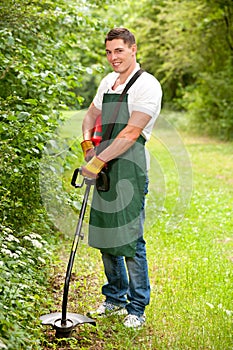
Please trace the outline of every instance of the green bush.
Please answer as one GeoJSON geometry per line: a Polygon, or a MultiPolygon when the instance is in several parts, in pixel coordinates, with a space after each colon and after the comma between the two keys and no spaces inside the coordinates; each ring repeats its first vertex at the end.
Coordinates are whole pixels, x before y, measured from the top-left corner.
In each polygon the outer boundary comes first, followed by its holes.
{"type": "Polygon", "coordinates": [[[196,85],[185,89],[183,100],[183,106],[187,109],[189,116],[189,127],[201,134],[206,134],[218,136],[220,139],[229,140],[233,138],[233,119],[228,117],[232,115],[233,107],[233,89],[228,87],[233,86],[233,77],[229,65],[229,70],[220,71],[212,74],[211,76],[205,73],[200,74],[200,77],[197,81],[196,85]]]}
{"type": "MultiPolygon", "coordinates": [[[[84,99],[78,94],[83,74],[87,69],[82,62],[84,56],[88,66],[88,41],[92,39],[93,33],[101,32],[100,19],[90,16],[92,6],[96,8],[95,2],[84,3],[75,1],[58,0],[54,2],[50,0],[2,0],[0,6],[0,150],[1,155],[0,218],[0,270],[0,348],[4,348],[4,344],[10,349],[39,349],[39,315],[43,313],[42,306],[48,296],[45,289],[48,278],[50,256],[56,235],[53,223],[46,212],[41,192],[41,164],[47,156],[48,162],[57,159],[58,174],[52,169],[51,177],[59,176],[70,166],[74,146],[76,154],[80,154],[76,146],[71,145],[65,159],[58,156],[63,150],[57,134],[57,128],[63,121],[62,110],[73,107],[79,109],[84,99]],[[50,151],[56,143],[60,149],[55,149],[56,154],[51,157],[50,151]]],[[[78,200],[73,193],[65,195],[62,187],[56,189],[56,198],[59,203],[65,201],[73,207],[78,206],[78,200]]],[[[61,180],[63,186],[65,180],[61,180]]]]}
{"type": "Polygon", "coordinates": [[[1,107],[0,122],[1,139],[0,143],[1,153],[1,171],[3,175],[1,182],[1,219],[4,224],[16,228],[20,226],[27,226],[32,220],[41,204],[38,181],[39,169],[39,164],[47,142],[54,138],[54,134],[57,127],[62,121],[60,110],[72,106],[78,109],[83,101],[82,97],[78,95],[78,89],[81,85],[82,75],[87,69],[82,63],[83,56],[88,64],[88,51],[87,42],[91,40],[92,34],[101,30],[100,20],[90,17],[92,3],[83,6],[82,2],[70,1],[59,0],[55,2],[48,0],[27,2],[27,0],[20,1],[4,0],[1,5],[0,44],[0,103],[1,107]],[[77,94],[72,91],[77,89],[77,94]]]}
{"type": "Polygon", "coordinates": [[[0,250],[1,255],[0,266],[1,271],[0,278],[0,338],[9,350],[22,349],[39,349],[39,338],[35,340],[39,333],[39,315],[44,301],[45,304],[46,295],[45,291],[47,277],[45,278],[49,270],[50,263],[52,259],[51,248],[48,243],[43,239],[41,234],[36,233],[29,231],[25,231],[20,233],[10,229],[1,225],[0,250]],[[34,318],[37,314],[38,319],[34,318]]]}

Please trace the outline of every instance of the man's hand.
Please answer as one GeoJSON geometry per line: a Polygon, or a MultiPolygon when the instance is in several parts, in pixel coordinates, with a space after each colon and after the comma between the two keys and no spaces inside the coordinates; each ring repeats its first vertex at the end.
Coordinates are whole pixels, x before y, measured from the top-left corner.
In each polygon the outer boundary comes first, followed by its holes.
{"type": "Polygon", "coordinates": [[[106,164],[103,160],[98,157],[94,156],[86,165],[87,166],[82,166],[81,171],[81,172],[84,177],[92,178],[96,178],[99,173],[106,164]]]}
{"type": "Polygon", "coordinates": [[[83,140],[85,141],[81,142],[81,146],[83,151],[85,161],[89,161],[96,155],[93,144],[91,140],[83,140]]]}

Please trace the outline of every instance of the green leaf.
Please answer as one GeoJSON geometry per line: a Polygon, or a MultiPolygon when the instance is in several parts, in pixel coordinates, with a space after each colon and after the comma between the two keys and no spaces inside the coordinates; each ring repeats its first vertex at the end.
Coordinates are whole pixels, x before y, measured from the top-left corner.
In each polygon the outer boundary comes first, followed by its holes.
{"type": "Polygon", "coordinates": [[[38,100],[36,99],[27,99],[26,98],[25,103],[28,104],[36,106],[38,105],[38,100]]]}

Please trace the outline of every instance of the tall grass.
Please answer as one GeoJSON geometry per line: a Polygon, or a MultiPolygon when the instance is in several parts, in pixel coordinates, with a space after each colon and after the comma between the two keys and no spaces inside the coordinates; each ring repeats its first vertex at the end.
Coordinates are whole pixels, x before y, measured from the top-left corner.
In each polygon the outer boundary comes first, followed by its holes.
{"type": "MultiPolygon", "coordinates": [[[[212,139],[178,133],[172,128],[174,139],[185,152],[180,154],[186,164],[179,163],[179,159],[174,156],[176,148],[172,150],[164,140],[168,140],[163,133],[168,131],[161,128],[158,133],[155,127],[154,135],[148,145],[151,156],[150,183],[150,192],[147,198],[147,216],[145,229],[151,286],[151,301],[146,310],[147,323],[145,327],[137,331],[123,328],[122,317],[98,318],[96,328],[87,325],[78,327],[73,339],[65,341],[66,349],[125,349],[136,350],[147,349],[160,350],[164,349],[175,350],[194,349],[233,350],[233,290],[232,286],[233,278],[233,227],[232,223],[233,195],[233,144],[220,142],[212,139]],[[173,209],[178,207],[183,195],[185,201],[181,212],[173,209]],[[186,170],[190,174],[188,179],[178,173],[186,170]],[[184,167],[188,164],[188,170],[184,167]]],[[[74,270],[74,279],[70,291],[69,311],[83,314],[95,307],[102,301],[101,286],[104,281],[102,265],[98,251],[88,247],[85,240],[78,249],[77,258],[74,270]]],[[[47,342],[46,348],[63,349],[64,341],[47,342]]]]}

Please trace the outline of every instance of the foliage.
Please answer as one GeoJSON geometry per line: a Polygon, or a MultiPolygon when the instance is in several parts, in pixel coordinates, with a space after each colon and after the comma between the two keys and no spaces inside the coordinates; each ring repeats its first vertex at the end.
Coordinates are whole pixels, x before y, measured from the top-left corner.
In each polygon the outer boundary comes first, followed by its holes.
{"type": "Polygon", "coordinates": [[[180,0],[166,0],[156,1],[146,0],[137,5],[129,0],[132,15],[126,20],[125,24],[134,27],[134,31],[138,39],[139,53],[139,58],[144,67],[152,73],[161,81],[164,93],[163,101],[166,106],[189,111],[188,116],[191,120],[190,127],[195,128],[202,132],[217,135],[225,139],[231,139],[233,135],[232,123],[233,77],[233,13],[231,0],[198,1],[180,0]]]}
{"type": "Polygon", "coordinates": [[[233,90],[229,87],[233,85],[233,78],[232,71],[226,70],[219,71],[210,75],[206,72],[200,73],[195,85],[193,86],[186,87],[183,92],[183,99],[181,103],[189,112],[190,116],[190,120],[189,127],[198,134],[206,134],[218,136],[220,139],[231,140],[233,137],[233,121],[231,117],[233,109],[233,90]]]}
{"type": "MultiPolygon", "coordinates": [[[[39,342],[32,339],[35,335],[39,305],[43,303],[48,270],[45,266],[50,260],[45,258],[55,241],[48,240],[54,225],[49,221],[40,192],[40,180],[41,164],[45,157],[51,157],[50,151],[54,146],[63,147],[57,134],[57,128],[63,121],[61,110],[72,108],[80,109],[84,99],[79,93],[83,75],[90,69],[87,57],[91,56],[88,45],[93,36],[102,30],[101,18],[96,15],[92,17],[92,11],[96,11],[99,5],[92,1],[81,1],[21,0],[2,0],[0,6],[0,103],[1,107],[0,120],[1,185],[0,189],[1,237],[0,243],[1,259],[1,289],[0,293],[1,329],[1,336],[10,349],[37,349],[39,342]],[[38,247],[34,245],[38,240],[38,247]]],[[[79,146],[75,145],[68,149],[67,157],[59,160],[60,174],[74,160],[73,153],[80,154],[79,146]]],[[[76,197],[72,194],[64,197],[63,188],[56,188],[57,201],[66,200],[69,205],[78,206],[76,197]]],[[[56,155],[52,157],[58,159],[62,148],[55,150],[56,155]]],[[[54,171],[51,176],[57,177],[54,171]]]]}
{"type": "Polygon", "coordinates": [[[101,7],[93,7],[92,12],[93,20],[101,17],[101,30],[97,30],[92,34],[91,38],[86,37],[86,33],[84,33],[83,41],[86,45],[88,51],[83,51],[80,55],[80,59],[82,63],[86,68],[85,75],[82,76],[82,82],[80,86],[73,90],[77,94],[81,95],[84,99],[82,106],[84,108],[88,108],[96,93],[97,88],[103,76],[111,71],[110,67],[106,59],[104,39],[106,34],[111,28],[115,26],[117,21],[115,11],[113,16],[111,17],[112,6],[115,10],[114,0],[113,1],[105,2],[101,1],[101,7]],[[109,13],[109,16],[106,16],[106,13],[109,13]]]}
{"type": "Polygon", "coordinates": [[[88,34],[101,29],[98,18],[92,19],[89,15],[90,9],[82,3],[60,1],[54,2],[45,0],[29,2],[4,1],[1,13],[1,54],[0,58],[2,70],[0,84],[1,120],[1,165],[3,177],[1,190],[3,221],[16,225],[24,225],[31,221],[34,212],[40,203],[38,180],[38,164],[47,141],[52,138],[59,121],[62,119],[58,111],[67,105],[79,106],[82,101],[81,97],[75,95],[72,90],[80,85],[82,74],[86,69],[82,64],[81,57],[88,50],[86,45],[88,34]]]}
{"type": "MultiPolygon", "coordinates": [[[[52,262],[51,246],[43,239],[41,234],[30,231],[26,231],[17,232],[1,225],[0,250],[1,255],[0,266],[1,271],[0,278],[0,333],[2,342],[7,345],[7,349],[11,350],[18,349],[39,349],[39,317],[41,310],[41,306],[43,302],[49,303],[49,299],[46,295],[46,289],[45,277],[49,270],[50,263],[52,262]]],[[[39,223],[51,233],[51,229],[42,222],[39,223]]],[[[55,242],[55,240],[50,240],[50,244],[55,242]]],[[[34,223],[34,228],[38,229],[34,223]]]]}

